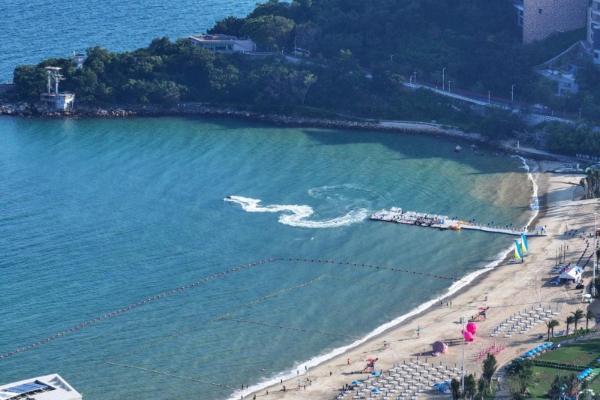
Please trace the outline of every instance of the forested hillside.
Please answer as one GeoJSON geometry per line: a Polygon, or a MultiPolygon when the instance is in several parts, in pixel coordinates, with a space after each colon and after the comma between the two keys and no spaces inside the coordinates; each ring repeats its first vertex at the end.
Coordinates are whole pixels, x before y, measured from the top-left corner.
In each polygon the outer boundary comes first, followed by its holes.
{"type": "MultiPolygon", "coordinates": [[[[63,87],[76,93],[80,102],[131,104],[170,104],[182,101],[196,101],[289,113],[342,113],[365,117],[434,120],[494,131],[493,135],[510,135],[515,121],[511,116],[480,116],[465,107],[428,93],[408,91],[402,84],[412,77],[441,86],[443,68],[447,82],[451,80],[455,87],[509,98],[511,86],[516,84],[517,100],[533,102],[551,99],[551,90],[532,72],[532,67],[551,57],[581,38],[582,32],[560,34],[536,45],[523,46],[520,41],[514,9],[509,1],[467,0],[294,0],[290,3],[273,0],[259,6],[245,18],[229,17],[217,23],[209,32],[253,38],[262,52],[272,52],[270,56],[253,56],[237,54],[218,54],[193,46],[186,40],[155,39],[148,47],[129,52],[116,53],[100,48],[89,49],[83,70],[76,70],[70,60],[48,60],[36,66],[21,66],[16,69],[14,79],[21,99],[35,99],[44,88],[43,66],[61,65],[66,78],[63,87]],[[297,61],[281,54],[292,54],[295,47],[310,50],[310,57],[297,61]],[[505,124],[484,123],[490,118],[502,119],[505,124]]],[[[594,70],[582,81],[583,94],[567,100],[556,99],[552,105],[564,111],[581,112],[584,117],[597,118],[600,102],[594,70]]]]}

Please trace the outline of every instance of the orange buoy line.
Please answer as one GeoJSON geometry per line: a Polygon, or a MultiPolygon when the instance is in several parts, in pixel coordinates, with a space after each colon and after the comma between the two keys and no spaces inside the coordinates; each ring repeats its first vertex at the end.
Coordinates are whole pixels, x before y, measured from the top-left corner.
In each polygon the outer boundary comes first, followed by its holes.
{"type": "Polygon", "coordinates": [[[260,321],[238,318],[224,317],[220,319],[224,321],[229,321],[238,323],[254,325],[283,330],[314,334],[314,333],[327,336],[338,337],[345,337],[355,339],[359,338],[355,336],[337,333],[311,329],[307,329],[289,326],[283,325],[272,324],[260,321]]]}
{"type": "Polygon", "coordinates": [[[0,360],[13,356],[26,351],[32,350],[60,338],[97,324],[100,322],[114,318],[147,304],[169,297],[180,294],[186,291],[216,280],[224,278],[232,274],[264,265],[271,264],[280,260],[276,258],[271,258],[246,264],[239,265],[226,270],[209,275],[195,282],[165,291],[159,293],[153,296],[147,297],[136,302],[108,313],[103,314],[93,319],[85,321],[56,333],[37,342],[18,348],[13,351],[2,354],[0,354],[0,360]]]}
{"type": "Polygon", "coordinates": [[[429,277],[442,280],[458,281],[461,279],[454,277],[446,276],[424,272],[405,269],[401,268],[378,265],[359,263],[354,263],[346,261],[342,261],[321,259],[290,258],[289,258],[283,258],[278,261],[295,262],[299,262],[313,264],[328,264],[351,267],[358,268],[389,271],[394,272],[405,273],[429,277]]]}
{"type": "Polygon", "coordinates": [[[179,294],[215,280],[222,279],[232,274],[247,270],[253,269],[260,266],[280,262],[296,262],[321,265],[333,265],[390,272],[405,273],[433,278],[442,280],[459,281],[459,278],[393,267],[361,263],[354,263],[347,261],[342,261],[322,259],[292,258],[274,257],[246,264],[242,264],[207,276],[195,282],[175,288],[161,292],[153,296],[147,297],[136,302],[108,313],[103,314],[93,319],[85,321],[58,332],[37,342],[24,346],[18,348],[10,352],[0,354],[0,360],[8,358],[27,351],[32,350],[65,336],[72,334],[97,324],[103,321],[117,317],[135,309],[150,303],[179,294]]]}
{"type": "MultiPolygon", "coordinates": [[[[222,321],[233,316],[234,312],[244,309],[253,307],[255,305],[263,303],[270,299],[278,297],[283,294],[295,290],[305,288],[322,279],[324,275],[322,274],[317,277],[303,283],[289,287],[285,287],[245,303],[238,305],[235,310],[229,311],[215,317],[203,323],[204,327],[216,322],[222,321]]],[[[177,328],[176,332],[165,335],[140,345],[143,346],[142,351],[146,351],[150,348],[154,348],[163,342],[167,340],[181,337],[198,331],[196,327],[195,329],[183,331],[177,328]]],[[[131,353],[130,351],[129,355],[138,353],[131,353]]]]}
{"type": "Polygon", "coordinates": [[[154,374],[190,381],[222,388],[226,388],[232,390],[237,389],[228,385],[227,385],[209,381],[203,380],[196,377],[189,377],[175,374],[155,369],[156,368],[148,368],[134,365],[117,363],[109,361],[106,361],[105,364],[119,367],[138,370],[154,374]]]}

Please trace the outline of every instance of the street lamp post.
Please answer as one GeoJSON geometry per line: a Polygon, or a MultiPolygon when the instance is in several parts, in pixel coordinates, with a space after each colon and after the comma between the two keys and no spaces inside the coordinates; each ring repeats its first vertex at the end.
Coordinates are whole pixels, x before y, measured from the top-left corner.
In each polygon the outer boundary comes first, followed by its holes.
{"type": "Polygon", "coordinates": [[[445,89],[445,75],[446,67],[443,67],[442,72],[442,84],[443,82],[442,91],[446,90],[445,89]]]}
{"type": "Polygon", "coordinates": [[[451,93],[451,83],[454,81],[450,80],[448,82],[448,92],[451,93]]]}
{"type": "Polygon", "coordinates": [[[594,213],[594,252],[595,260],[593,270],[592,292],[592,297],[595,298],[596,296],[596,271],[598,267],[598,256],[597,229],[597,219],[598,213],[594,213]]]}
{"type": "Polygon", "coordinates": [[[511,102],[515,103],[514,102],[514,94],[515,86],[517,85],[513,84],[511,86],[511,102]]]}
{"type": "Polygon", "coordinates": [[[463,328],[462,332],[461,333],[463,336],[462,350],[461,369],[461,392],[464,393],[465,385],[465,346],[466,340],[464,337],[464,333],[466,330],[466,325],[465,318],[461,316],[461,324],[463,328]]]}
{"type": "Polygon", "coordinates": [[[488,91],[488,104],[491,104],[491,91],[488,91]]]}

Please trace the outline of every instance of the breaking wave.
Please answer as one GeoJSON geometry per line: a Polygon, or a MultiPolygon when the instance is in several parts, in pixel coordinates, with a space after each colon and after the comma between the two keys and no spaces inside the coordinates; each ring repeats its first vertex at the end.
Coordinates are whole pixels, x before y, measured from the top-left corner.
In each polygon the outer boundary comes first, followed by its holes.
{"type": "Polygon", "coordinates": [[[239,196],[228,196],[223,200],[240,205],[244,211],[254,213],[280,213],[279,222],[283,224],[295,227],[319,229],[322,228],[333,228],[351,225],[365,220],[368,216],[368,209],[362,208],[352,210],[340,217],[318,221],[308,219],[314,214],[313,208],[306,205],[280,205],[276,204],[263,206],[260,199],[256,199],[239,196]]]}

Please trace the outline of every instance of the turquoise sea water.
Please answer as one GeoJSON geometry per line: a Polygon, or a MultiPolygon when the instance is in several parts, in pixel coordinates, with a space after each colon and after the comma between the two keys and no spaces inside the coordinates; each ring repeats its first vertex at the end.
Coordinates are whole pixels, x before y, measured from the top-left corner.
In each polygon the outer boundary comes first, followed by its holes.
{"type": "Polygon", "coordinates": [[[98,45],[112,50],[129,50],[147,45],[155,37],[169,36],[174,39],[196,33],[200,33],[213,26],[214,22],[228,15],[242,16],[247,14],[259,2],[255,0],[145,0],[126,1],[122,0],[87,0],[83,1],[67,0],[60,1],[44,0],[1,0],[0,8],[0,82],[11,80],[15,66],[21,64],[36,63],[45,58],[69,56],[74,51],[82,51],[90,47],[98,45]]]}
{"type": "MultiPolygon", "coordinates": [[[[111,120],[47,120],[0,118],[0,322],[0,355],[41,340],[70,327],[173,288],[180,287],[239,264],[271,257],[324,258],[397,267],[447,276],[463,276],[484,266],[511,244],[512,238],[473,232],[446,232],[360,220],[365,212],[394,206],[501,223],[526,223],[531,188],[518,160],[471,152],[453,153],[454,143],[434,138],[380,133],[281,128],[231,121],[172,118],[111,120]],[[223,201],[228,194],[263,200],[263,205],[305,206],[293,210],[305,212],[310,206],[315,213],[302,221],[279,221],[282,214],[245,212],[238,204],[223,201]]],[[[243,384],[254,384],[363,336],[447,289],[451,282],[404,273],[301,262],[276,262],[229,274],[144,305],[33,349],[0,360],[0,383],[58,371],[90,400],[134,398],[176,399],[190,398],[225,399],[243,384]]]]}
{"type": "MultiPolygon", "coordinates": [[[[452,282],[418,275],[329,264],[279,261],[219,276],[230,267],[272,257],[321,258],[389,266],[447,276],[463,276],[491,262],[513,239],[476,233],[451,233],[364,221],[370,211],[393,206],[495,222],[521,224],[527,221],[530,187],[518,161],[487,154],[453,153],[454,143],[428,138],[377,133],[278,128],[233,121],[188,119],[52,120],[0,118],[0,322],[0,356],[101,316],[98,322],[30,350],[0,359],[0,383],[53,372],[60,373],[89,399],[153,398],[158,399],[225,399],[243,384],[255,384],[366,335],[374,329],[444,292],[452,282]],[[281,213],[253,213],[223,199],[230,194],[263,201],[260,206],[280,205],[281,213]],[[133,308],[126,307],[158,294],[199,281],[203,283],[133,308]],[[115,318],[106,314],[123,309],[115,318]]],[[[136,48],[159,36],[181,37],[206,30],[222,16],[247,14],[257,1],[204,0],[200,1],[118,0],[88,1],[10,0],[0,2],[0,82],[11,79],[14,66],[99,45],[118,51],[136,48]]]]}

